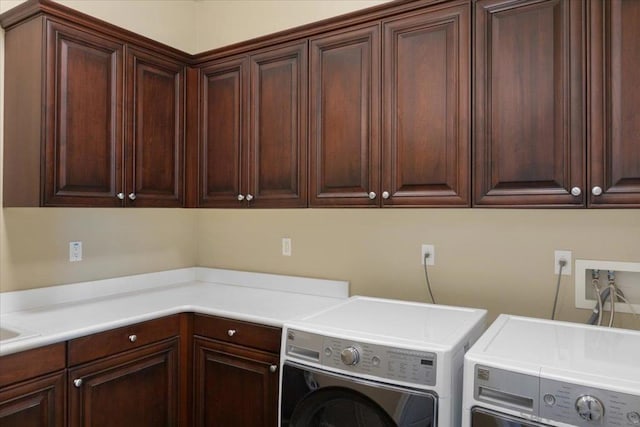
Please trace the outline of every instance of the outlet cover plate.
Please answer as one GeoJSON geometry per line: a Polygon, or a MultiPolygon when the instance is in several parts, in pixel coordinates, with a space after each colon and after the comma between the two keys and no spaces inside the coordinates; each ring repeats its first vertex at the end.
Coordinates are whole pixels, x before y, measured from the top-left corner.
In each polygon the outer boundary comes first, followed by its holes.
{"type": "Polygon", "coordinates": [[[427,258],[426,263],[426,265],[430,266],[431,265],[435,265],[435,250],[434,245],[428,244],[422,244],[421,249],[421,265],[425,265],[425,254],[430,254],[429,258],[427,258]]]}
{"type": "Polygon", "coordinates": [[[558,274],[560,270],[559,261],[562,259],[566,260],[566,265],[562,269],[562,275],[572,275],[572,252],[565,250],[554,250],[554,274],[558,274]]]}

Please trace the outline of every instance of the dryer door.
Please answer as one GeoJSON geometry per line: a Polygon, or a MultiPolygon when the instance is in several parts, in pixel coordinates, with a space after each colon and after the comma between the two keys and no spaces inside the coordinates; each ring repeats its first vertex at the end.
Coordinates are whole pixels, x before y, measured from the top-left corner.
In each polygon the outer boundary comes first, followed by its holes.
{"type": "Polygon", "coordinates": [[[321,426],[348,427],[434,427],[436,418],[437,397],[432,393],[426,391],[406,388],[330,373],[290,362],[286,362],[283,369],[281,411],[281,426],[300,427],[317,427],[321,426]]]}
{"type": "Polygon", "coordinates": [[[471,411],[471,427],[545,427],[550,425],[537,423],[508,415],[492,411],[479,408],[473,408],[471,411]]]}

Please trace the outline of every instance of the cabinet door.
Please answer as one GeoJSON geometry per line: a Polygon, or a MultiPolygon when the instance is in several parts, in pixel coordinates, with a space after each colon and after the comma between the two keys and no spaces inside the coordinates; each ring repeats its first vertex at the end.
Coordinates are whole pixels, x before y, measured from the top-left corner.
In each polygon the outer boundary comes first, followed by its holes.
{"type": "Polygon", "coordinates": [[[436,7],[420,13],[385,22],[383,26],[384,35],[383,110],[383,173],[382,177],[383,205],[454,206],[468,206],[470,202],[470,140],[469,136],[470,54],[470,4],[465,0],[454,5],[436,7]]]}
{"type": "Polygon", "coordinates": [[[31,380],[0,388],[0,425],[4,427],[65,427],[65,370],[31,380]]]}
{"type": "Polygon", "coordinates": [[[590,98],[590,167],[589,204],[593,207],[640,207],[640,84],[640,50],[637,45],[640,38],[640,2],[633,0],[595,0],[588,3],[590,7],[590,98]]]}
{"type": "Polygon", "coordinates": [[[307,173],[307,46],[306,42],[251,56],[251,102],[249,160],[249,178],[248,193],[250,197],[249,205],[257,207],[305,207],[307,203],[306,177],[307,173]]]}
{"type": "Polygon", "coordinates": [[[274,354],[196,337],[194,341],[194,384],[195,426],[256,427],[273,427],[277,425],[278,385],[278,356],[274,354]]]}
{"type": "Polygon", "coordinates": [[[380,184],[379,100],[380,82],[380,49],[379,26],[375,25],[350,31],[336,33],[310,40],[310,183],[309,205],[313,207],[326,206],[378,206],[380,202],[378,195],[380,184]]]}
{"type": "Polygon", "coordinates": [[[243,57],[234,60],[212,64],[202,69],[200,85],[201,95],[200,103],[201,121],[199,160],[199,180],[198,207],[241,207],[246,194],[240,184],[248,170],[246,149],[248,141],[247,123],[248,107],[248,59],[243,57]]]}
{"type": "Polygon", "coordinates": [[[123,202],[116,195],[122,191],[122,150],[123,66],[122,61],[123,47],[120,43],[52,21],[47,21],[46,122],[45,129],[44,206],[121,206],[123,202]]]}
{"type": "Polygon", "coordinates": [[[133,48],[127,48],[127,104],[126,177],[124,189],[126,206],[154,206],[179,207],[183,206],[184,136],[184,84],[185,66],[178,61],[170,60],[133,48]]]}
{"type": "Polygon", "coordinates": [[[69,423],[71,427],[87,426],[98,427],[102,426],[141,427],[174,426],[178,424],[179,383],[178,372],[178,349],[179,341],[177,338],[98,360],[69,370],[68,377],[69,403],[69,423]]]}
{"type": "Polygon", "coordinates": [[[479,0],[475,6],[475,33],[474,166],[474,206],[553,206],[584,207],[585,172],[584,121],[583,1],[545,0],[479,0]]]}

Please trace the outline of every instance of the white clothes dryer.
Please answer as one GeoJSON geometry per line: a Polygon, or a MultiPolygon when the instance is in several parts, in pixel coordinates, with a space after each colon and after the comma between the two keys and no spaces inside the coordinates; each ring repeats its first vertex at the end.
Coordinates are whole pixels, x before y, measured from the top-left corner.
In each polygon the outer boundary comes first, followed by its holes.
{"type": "Polygon", "coordinates": [[[640,427],[640,331],[636,331],[504,315],[500,315],[465,355],[463,407],[463,427],[573,426],[586,427],[598,426],[640,427]]]}

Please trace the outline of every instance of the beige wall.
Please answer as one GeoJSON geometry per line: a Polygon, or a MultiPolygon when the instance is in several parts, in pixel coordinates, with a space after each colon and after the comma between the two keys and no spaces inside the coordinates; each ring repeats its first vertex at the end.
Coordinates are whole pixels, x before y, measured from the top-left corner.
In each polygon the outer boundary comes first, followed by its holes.
{"type": "MultiPolygon", "coordinates": [[[[554,293],[553,250],[572,249],[574,259],[640,261],[640,214],[638,210],[515,210],[462,209],[206,210],[36,209],[3,209],[0,219],[0,290],[5,291],[191,265],[210,266],[351,280],[352,293],[420,301],[427,301],[419,247],[423,242],[436,245],[436,265],[429,270],[434,292],[438,302],[488,308],[493,319],[500,311],[548,318],[554,293]],[[68,240],[84,240],[86,262],[67,263],[68,240]],[[280,256],[280,238],[292,237],[293,257],[280,256]]],[[[94,10],[81,9],[189,52],[202,51],[379,2],[315,1],[260,1],[140,2],[120,2],[119,8],[112,8],[113,2],[81,1],[75,7],[93,3],[94,10]],[[162,8],[170,2],[187,22],[195,9],[195,32],[170,30],[161,18],[156,21],[139,18],[149,6],[162,8]]],[[[558,318],[583,322],[589,311],[573,309],[573,275],[562,279],[558,318]]],[[[620,325],[640,329],[640,321],[626,315],[620,325]]],[[[0,11],[9,3],[1,1],[0,11]]]]}
{"type": "MultiPolygon", "coordinates": [[[[550,317],[556,283],[554,272],[554,249],[572,250],[574,259],[640,261],[640,215],[638,210],[593,210],[387,209],[351,209],[329,210],[308,209],[301,210],[199,210],[198,265],[350,280],[352,294],[429,301],[420,258],[420,244],[435,244],[435,265],[428,270],[434,295],[439,303],[487,308],[492,318],[502,312],[539,317],[550,317]],[[292,257],[281,256],[281,237],[292,238],[292,257]]],[[[557,318],[584,322],[589,311],[573,309],[574,276],[563,276],[557,318]]],[[[640,329],[640,321],[626,316],[622,325],[640,329]]]]}
{"type": "Polygon", "coordinates": [[[205,0],[196,2],[197,11],[196,16],[197,38],[196,43],[197,51],[203,51],[234,43],[317,21],[356,10],[384,3],[390,0],[304,0],[221,0],[209,1],[205,0]]]}

